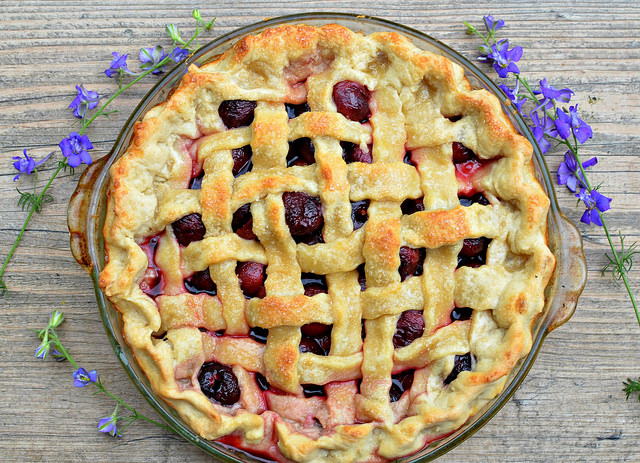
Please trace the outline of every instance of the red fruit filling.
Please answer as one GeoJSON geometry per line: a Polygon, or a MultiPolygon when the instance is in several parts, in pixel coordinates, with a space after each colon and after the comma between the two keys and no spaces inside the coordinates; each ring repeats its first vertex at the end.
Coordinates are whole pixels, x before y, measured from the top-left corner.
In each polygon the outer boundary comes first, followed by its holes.
{"type": "Polygon", "coordinates": [[[285,192],[282,197],[285,210],[285,219],[291,233],[297,243],[303,242],[309,244],[314,244],[319,242],[323,242],[322,235],[323,219],[321,202],[319,198],[310,196],[305,193],[297,192],[285,192]]]}
{"type": "Polygon", "coordinates": [[[343,149],[343,157],[346,163],[349,164],[354,162],[358,162],[370,164],[373,162],[372,157],[372,145],[368,145],[366,150],[362,150],[359,145],[349,142],[340,142],[343,149]]]}
{"type": "Polygon", "coordinates": [[[395,402],[400,399],[404,392],[410,389],[413,383],[414,377],[414,370],[406,370],[396,375],[392,375],[392,384],[390,390],[389,389],[390,402],[395,402]]]}
{"type": "Polygon", "coordinates": [[[249,337],[254,340],[265,345],[267,341],[268,331],[269,330],[260,327],[251,327],[249,333],[249,337]]]}
{"type": "Polygon", "coordinates": [[[257,297],[261,298],[265,297],[265,291],[264,282],[266,278],[266,265],[256,262],[249,261],[251,262],[238,262],[236,269],[236,273],[238,277],[240,287],[244,294],[248,298],[257,297]]]}
{"type": "Polygon", "coordinates": [[[423,316],[423,312],[418,310],[410,310],[402,313],[397,323],[396,331],[393,337],[393,342],[394,348],[404,347],[410,344],[415,340],[419,338],[423,335],[425,327],[423,316]]]}
{"type": "Polygon", "coordinates": [[[201,214],[197,213],[192,213],[172,223],[172,228],[178,242],[182,246],[187,246],[192,242],[201,240],[205,237],[206,230],[201,218],[201,214]]]}
{"type": "Polygon", "coordinates": [[[354,231],[359,229],[365,224],[368,219],[368,214],[369,200],[360,200],[362,201],[351,202],[352,211],[351,215],[353,226],[354,231]]]}
{"type": "Polygon", "coordinates": [[[416,199],[406,199],[401,205],[401,209],[404,215],[409,215],[415,213],[415,212],[424,211],[425,209],[423,201],[424,201],[424,197],[416,199]]]}
{"type": "Polygon", "coordinates": [[[445,386],[455,380],[462,371],[472,371],[472,363],[471,352],[463,355],[455,355],[454,362],[454,367],[451,372],[444,381],[445,386]]]}
{"type": "Polygon", "coordinates": [[[490,205],[489,200],[481,193],[477,193],[470,197],[463,196],[459,196],[459,200],[461,205],[466,207],[470,206],[475,203],[478,203],[485,206],[490,205]]]}
{"type": "Polygon", "coordinates": [[[217,288],[210,276],[209,270],[208,268],[203,271],[196,272],[188,278],[184,280],[184,284],[187,291],[193,294],[205,293],[213,296],[217,295],[217,288]]]}
{"type": "Polygon", "coordinates": [[[296,104],[285,104],[285,106],[289,119],[292,119],[306,112],[311,111],[309,106],[305,101],[305,103],[294,105],[296,104]]]}
{"type": "Polygon", "coordinates": [[[358,271],[358,281],[360,285],[361,291],[365,291],[366,289],[366,279],[365,268],[365,264],[362,264],[358,266],[356,270],[358,271]]]}
{"type": "Polygon", "coordinates": [[[250,204],[245,204],[234,212],[232,220],[232,228],[234,232],[244,239],[251,240],[257,240],[257,236],[253,232],[252,228],[253,224],[250,208],[250,204]]]}
{"type": "Polygon", "coordinates": [[[452,322],[468,320],[472,317],[473,309],[468,307],[455,307],[450,314],[450,318],[452,322]]]}
{"type": "Polygon", "coordinates": [[[491,241],[490,239],[484,237],[465,239],[463,242],[463,246],[458,256],[458,267],[467,266],[474,268],[478,267],[486,263],[486,254],[488,246],[491,241]]]}
{"type": "Polygon", "coordinates": [[[305,296],[311,297],[317,294],[324,293],[328,293],[328,288],[326,282],[326,277],[323,275],[319,275],[311,273],[302,273],[301,278],[304,289],[305,296]]]}
{"type": "Polygon", "coordinates": [[[296,166],[307,166],[315,163],[315,149],[311,139],[306,137],[297,139],[289,143],[289,151],[287,157],[287,167],[296,166]]]}
{"type": "Polygon", "coordinates": [[[326,394],[323,385],[305,384],[301,384],[303,391],[304,396],[308,398],[311,397],[318,396],[322,397],[326,397],[326,394]]]}
{"type": "Polygon", "coordinates": [[[335,84],[333,90],[333,99],[338,112],[350,120],[358,122],[366,122],[371,114],[369,106],[369,102],[371,94],[367,87],[357,82],[349,81],[342,81],[335,84]]]}
{"type": "Polygon", "coordinates": [[[250,125],[253,121],[254,117],[254,111],[257,105],[257,103],[253,101],[241,100],[226,100],[221,103],[218,110],[219,115],[226,127],[230,129],[242,127],[250,125]]]}
{"type": "Polygon", "coordinates": [[[209,398],[214,400],[224,406],[230,406],[236,403],[240,398],[241,393],[237,378],[229,366],[213,362],[203,365],[198,375],[198,379],[202,392],[209,398]]]}
{"type": "Polygon", "coordinates": [[[162,272],[155,262],[155,253],[158,242],[161,235],[156,235],[140,245],[147,256],[148,260],[148,266],[139,285],[141,290],[150,297],[154,297],[162,294],[164,286],[163,276],[162,272]]]}
{"type": "Polygon", "coordinates": [[[426,250],[422,248],[417,249],[405,246],[400,248],[400,264],[399,271],[402,282],[411,276],[418,276],[423,274],[423,262],[426,256],[426,250]]]}
{"type": "Polygon", "coordinates": [[[413,161],[412,156],[412,152],[410,151],[406,151],[403,161],[406,164],[411,165],[417,169],[418,168],[417,164],[413,161]]]}
{"type": "Polygon", "coordinates": [[[232,171],[234,177],[237,177],[251,171],[253,166],[251,159],[252,159],[252,150],[250,144],[240,148],[236,148],[232,150],[232,155],[234,163],[232,171]]]}

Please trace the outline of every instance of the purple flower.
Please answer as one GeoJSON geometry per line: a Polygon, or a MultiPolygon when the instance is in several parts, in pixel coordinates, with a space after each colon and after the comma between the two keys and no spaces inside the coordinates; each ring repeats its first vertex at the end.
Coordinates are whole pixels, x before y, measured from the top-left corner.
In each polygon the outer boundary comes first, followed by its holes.
{"type": "Polygon", "coordinates": [[[177,63],[178,63],[185,59],[189,56],[189,52],[190,53],[188,49],[183,49],[179,47],[175,47],[170,54],[170,59],[171,59],[177,63]]]}
{"type": "Polygon", "coordinates": [[[97,370],[92,370],[88,372],[83,368],[79,368],[78,370],[73,373],[74,382],[74,386],[79,388],[84,387],[91,382],[95,383],[98,379],[97,370]]]}
{"type": "Polygon", "coordinates": [[[107,433],[114,437],[120,436],[117,432],[117,419],[114,415],[110,415],[99,420],[98,427],[99,432],[107,433]]]}
{"type": "MultiPolygon", "coordinates": [[[[566,185],[571,191],[575,193],[578,187],[582,188],[586,186],[586,182],[578,165],[574,156],[570,150],[565,153],[565,160],[561,162],[557,172],[558,185],[566,185]]],[[[597,164],[597,158],[594,157],[583,163],[582,166],[585,169],[594,165],[597,164]]]]}
{"type": "Polygon", "coordinates": [[[36,348],[35,353],[35,357],[40,359],[45,360],[47,356],[49,353],[50,347],[50,343],[45,340],[43,340],[41,344],[36,348]]]}
{"type": "Polygon", "coordinates": [[[531,128],[538,144],[540,146],[542,153],[546,153],[550,147],[550,143],[544,136],[556,137],[558,134],[553,120],[547,116],[547,114],[543,111],[543,123],[540,121],[538,113],[539,112],[533,111],[530,114],[530,118],[534,124],[531,128]]]}
{"type": "Polygon", "coordinates": [[[510,72],[517,74],[519,74],[519,69],[515,63],[519,61],[523,52],[523,48],[518,46],[508,51],[508,40],[503,40],[491,46],[491,52],[477,58],[481,61],[492,61],[495,70],[501,78],[506,78],[510,72]]]}
{"type": "Polygon", "coordinates": [[[515,107],[518,113],[522,115],[522,106],[527,102],[526,98],[519,98],[519,81],[517,81],[514,89],[512,90],[504,84],[500,84],[499,86],[515,107]]]}
{"type": "Polygon", "coordinates": [[[557,102],[568,103],[574,93],[574,92],[567,88],[563,89],[558,89],[548,84],[546,78],[545,78],[540,81],[540,91],[534,91],[534,94],[538,95],[543,94],[543,99],[535,109],[536,111],[541,108],[549,109],[553,107],[553,99],[557,102]]]}
{"type": "Polygon", "coordinates": [[[586,209],[581,218],[581,222],[589,225],[593,223],[599,226],[603,226],[599,212],[604,212],[610,209],[611,198],[606,197],[595,190],[588,191],[585,187],[577,194],[575,196],[582,200],[586,207],[586,209]]]}
{"type": "Polygon", "coordinates": [[[19,172],[13,179],[14,183],[23,174],[30,175],[36,167],[44,163],[53,153],[49,153],[45,158],[38,162],[28,155],[26,149],[24,149],[23,152],[24,159],[19,156],[15,156],[12,158],[14,161],[13,165],[15,169],[19,172]]]}
{"type": "MultiPolygon", "coordinates": [[[[145,71],[152,68],[164,60],[168,56],[163,52],[163,48],[159,45],[153,48],[141,48],[139,55],[139,58],[142,62],[141,69],[145,70],[145,71]]],[[[164,72],[164,65],[151,72],[154,74],[159,74],[164,72]]]]}
{"type": "Polygon", "coordinates": [[[483,17],[483,19],[487,32],[494,32],[503,27],[505,23],[503,20],[499,20],[495,21],[493,15],[487,15],[483,17]]]}
{"type": "Polygon", "coordinates": [[[104,71],[109,78],[113,78],[117,74],[121,76],[125,72],[130,74],[134,74],[128,69],[126,61],[129,55],[128,54],[120,55],[116,52],[112,52],[112,56],[114,57],[111,62],[109,68],[104,71]]]}
{"type": "Polygon", "coordinates": [[[555,124],[559,134],[565,141],[571,134],[572,129],[576,138],[582,145],[587,139],[592,138],[593,134],[591,127],[578,117],[577,108],[578,104],[570,107],[569,114],[557,107],[557,117],[555,124]]]}
{"type": "Polygon", "coordinates": [[[80,118],[84,118],[87,110],[95,108],[99,102],[100,98],[97,92],[89,91],[85,90],[82,84],[76,87],[77,91],[77,95],[68,107],[74,109],[73,113],[76,117],[80,118]]]}
{"type": "Polygon", "coordinates": [[[88,165],[92,163],[92,159],[87,150],[93,149],[93,146],[89,139],[86,135],[80,135],[76,132],[71,132],[69,137],[62,140],[59,145],[64,156],[68,158],[68,165],[73,168],[80,166],[83,162],[88,165]]]}

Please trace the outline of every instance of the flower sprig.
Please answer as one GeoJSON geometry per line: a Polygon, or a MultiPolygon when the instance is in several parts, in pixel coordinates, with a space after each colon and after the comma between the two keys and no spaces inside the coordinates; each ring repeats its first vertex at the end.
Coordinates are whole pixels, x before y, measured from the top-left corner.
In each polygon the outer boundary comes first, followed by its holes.
{"type": "MultiPolygon", "coordinates": [[[[478,47],[481,54],[477,59],[492,64],[501,79],[505,79],[512,75],[517,85],[512,89],[503,84],[499,85],[507,97],[507,104],[515,107],[514,112],[530,120],[530,127],[543,154],[549,150],[552,142],[568,148],[556,172],[558,184],[565,185],[584,206],[585,210],[580,220],[587,225],[594,224],[603,228],[612,254],[604,253],[609,262],[602,268],[602,276],[610,272],[615,282],[622,280],[640,325],[640,313],[627,276],[632,268],[634,255],[638,254],[635,243],[625,248],[625,237],[618,231],[620,250],[616,247],[607,227],[604,212],[610,209],[611,199],[598,192],[599,186],[593,187],[585,170],[597,164],[595,157],[582,163],[578,153],[580,146],[593,136],[593,129],[579,116],[577,104],[569,107],[563,106],[570,102],[574,92],[567,88],[559,89],[549,84],[545,78],[539,81],[539,90],[534,90],[526,77],[522,76],[517,65],[522,56],[522,50],[519,46],[509,50],[509,43],[507,39],[496,40],[496,32],[506,25],[503,20],[496,21],[492,15],[484,16],[485,33],[480,32],[473,26],[465,22],[468,34],[480,36],[484,44],[478,47]],[[526,113],[524,107],[526,103],[535,106],[526,113]]],[[[640,392],[640,383],[629,379],[624,383],[627,400],[632,392],[640,392]]]]}
{"type": "Polygon", "coordinates": [[[73,169],[83,164],[92,164],[92,157],[89,151],[95,148],[84,131],[100,116],[110,114],[107,109],[116,97],[150,74],[161,74],[170,62],[178,63],[187,58],[192,51],[191,44],[198,44],[198,38],[204,30],[211,29],[215,19],[205,23],[200,13],[197,9],[191,13],[196,22],[195,31],[189,40],[183,40],[177,27],[172,24],[166,25],[166,32],[173,43],[169,53],[164,53],[162,46],[140,49],[141,72],[130,71],[127,64],[128,54],[112,53],[113,58],[104,73],[111,78],[118,76],[118,89],[109,97],[101,96],[96,92],[85,89],[83,83],[76,86],[77,94],[69,106],[73,113],[82,123],[79,130],[72,132],[58,144],[62,158],[42,189],[38,190],[37,169],[57,152],[52,152],[40,161],[36,161],[24,150],[23,158],[15,155],[13,164],[18,173],[13,180],[17,180],[23,175],[29,177],[33,174],[33,192],[17,191],[20,195],[17,205],[28,212],[25,221],[0,269],[0,296],[7,294],[7,287],[3,279],[4,273],[34,214],[42,211],[43,205],[54,200],[52,196],[47,193],[53,182],[60,172],[70,168],[73,174],[73,169]],[[125,74],[135,76],[133,80],[125,84],[123,80],[125,74]]]}
{"type": "Polygon", "coordinates": [[[142,414],[137,411],[107,389],[100,380],[97,370],[87,371],[84,367],[79,367],[75,360],[60,340],[56,330],[64,320],[64,314],[56,309],[51,313],[48,324],[44,329],[35,331],[41,342],[34,352],[36,357],[45,361],[50,354],[59,362],[66,360],[72,365],[75,370],[72,374],[74,387],[81,388],[90,385],[96,388],[98,393],[103,393],[117,402],[114,411],[111,415],[100,418],[97,427],[99,432],[106,433],[114,437],[120,437],[127,427],[137,420],[142,420],[167,430],[172,431],[169,427],[142,414]],[[120,406],[130,413],[123,415],[119,414],[120,406]]]}

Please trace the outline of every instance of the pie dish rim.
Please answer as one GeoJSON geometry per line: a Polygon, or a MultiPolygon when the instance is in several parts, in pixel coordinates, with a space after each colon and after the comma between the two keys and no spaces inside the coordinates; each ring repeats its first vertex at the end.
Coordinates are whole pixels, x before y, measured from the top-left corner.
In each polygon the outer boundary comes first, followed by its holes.
{"type": "MultiPolygon", "coordinates": [[[[104,261],[103,256],[104,249],[101,235],[110,165],[127,150],[134,125],[149,109],[165,99],[170,91],[179,81],[185,68],[184,63],[171,71],[151,89],[134,111],[122,130],[109,154],[86,169],[71,200],[68,213],[72,252],[75,258],[90,274],[94,283],[98,305],[109,339],[126,372],[145,398],[176,432],[208,453],[224,461],[234,462],[257,461],[241,452],[232,451],[220,444],[202,439],[189,429],[170,406],[158,398],[136,363],[130,350],[122,338],[119,315],[98,287],[98,276],[104,261]]],[[[503,391],[484,408],[454,433],[429,445],[416,454],[398,461],[424,462],[433,460],[461,443],[483,426],[508,400],[526,376],[547,334],[570,318],[586,280],[586,268],[580,235],[573,224],[564,217],[557,204],[553,184],[544,159],[532,135],[521,117],[513,115],[502,105],[516,129],[527,138],[534,148],[536,173],[551,203],[549,211],[549,245],[558,261],[552,280],[547,288],[545,308],[532,329],[533,343],[530,353],[514,368],[503,391]]],[[[213,58],[244,36],[256,34],[269,27],[290,23],[305,23],[310,25],[339,24],[356,31],[363,30],[367,33],[379,31],[395,31],[409,37],[418,47],[440,54],[461,65],[474,86],[481,86],[505,100],[495,84],[469,61],[445,45],[423,33],[388,20],[343,13],[307,13],[279,17],[246,26],[223,35],[198,50],[188,61],[201,63],[213,58]]]]}

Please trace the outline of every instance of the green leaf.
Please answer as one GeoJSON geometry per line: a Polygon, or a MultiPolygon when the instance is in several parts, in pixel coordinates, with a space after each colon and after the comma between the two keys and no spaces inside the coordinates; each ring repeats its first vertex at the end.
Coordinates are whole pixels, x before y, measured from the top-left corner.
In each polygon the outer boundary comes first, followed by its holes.
{"type": "MultiPolygon", "coordinates": [[[[640,392],[640,381],[635,381],[627,377],[627,381],[622,383],[626,386],[623,390],[626,394],[626,399],[628,400],[632,393],[640,392]]],[[[640,402],[640,396],[639,394],[638,399],[640,402]]]]}

